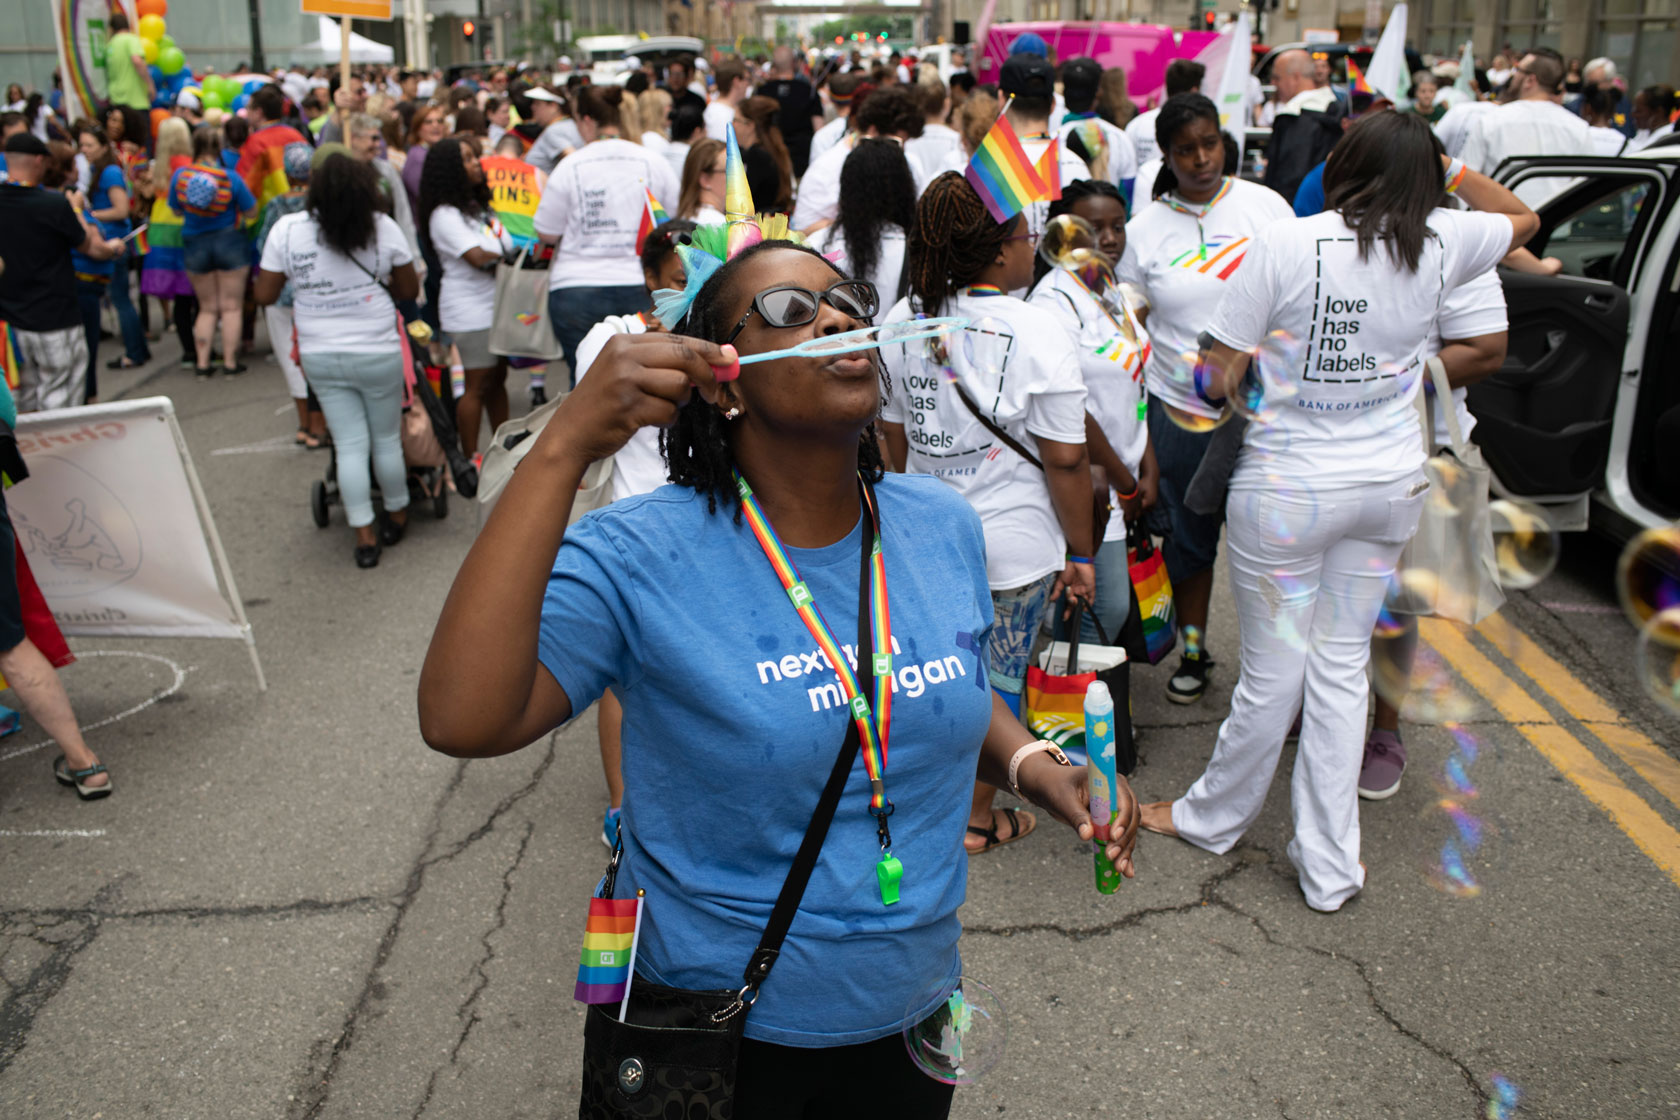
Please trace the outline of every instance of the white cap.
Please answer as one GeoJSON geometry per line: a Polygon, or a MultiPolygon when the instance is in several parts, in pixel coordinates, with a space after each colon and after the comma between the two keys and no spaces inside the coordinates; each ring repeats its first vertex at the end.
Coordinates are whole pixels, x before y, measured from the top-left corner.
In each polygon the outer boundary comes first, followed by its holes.
{"type": "Polygon", "coordinates": [[[624,61],[628,68],[632,70],[640,69],[642,65],[642,61],[638,56],[631,55],[625,57],[624,61]]]}
{"type": "Polygon", "coordinates": [[[700,71],[705,71],[709,70],[709,65],[703,57],[697,56],[693,60],[693,68],[700,71]]]}
{"type": "Polygon", "coordinates": [[[527,90],[525,95],[529,100],[550,102],[559,104],[563,103],[563,99],[551,91],[538,87],[527,90]]]}
{"type": "Polygon", "coordinates": [[[558,60],[558,64],[569,66],[573,65],[573,61],[571,57],[563,54],[558,60]]]}
{"type": "Polygon", "coordinates": [[[202,104],[198,90],[191,88],[183,88],[178,94],[175,100],[176,107],[196,112],[202,110],[202,104]]]}

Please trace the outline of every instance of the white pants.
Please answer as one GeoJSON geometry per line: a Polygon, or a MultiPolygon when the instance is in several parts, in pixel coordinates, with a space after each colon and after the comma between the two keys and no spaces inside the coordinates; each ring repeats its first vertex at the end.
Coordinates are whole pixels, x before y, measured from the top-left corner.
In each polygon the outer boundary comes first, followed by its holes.
{"type": "Polygon", "coordinates": [[[1291,787],[1295,834],[1287,849],[1310,907],[1332,912],[1361,889],[1357,784],[1362,758],[1367,706],[1366,670],[1372,632],[1402,548],[1417,528],[1425,485],[1422,474],[1399,482],[1318,492],[1234,490],[1228,500],[1227,537],[1234,595],[1241,623],[1241,672],[1209,766],[1188,792],[1172,805],[1172,823],[1184,839],[1215,853],[1229,850],[1259,815],[1296,710],[1303,720],[1291,787]]]}
{"type": "Polygon", "coordinates": [[[293,357],[293,307],[274,304],[264,308],[267,329],[272,350],[284,373],[290,396],[295,400],[305,399],[308,395],[308,388],[304,374],[299,364],[293,357]]]}

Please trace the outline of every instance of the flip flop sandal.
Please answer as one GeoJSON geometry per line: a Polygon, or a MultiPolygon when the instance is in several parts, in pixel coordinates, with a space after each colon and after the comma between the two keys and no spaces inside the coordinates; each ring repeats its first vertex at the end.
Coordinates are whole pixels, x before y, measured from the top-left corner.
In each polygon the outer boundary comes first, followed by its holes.
{"type": "Polygon", "coordinates": [[[294,443],[300,446],[307,446],[310,436],[309,432],[303,428],[298,428],[294,438],[294,443]]]}
{"type": "Polygon", "coordinates": [[[1036,829],[1036,819],[1029,814],[1028,819],[1030,823],[1023,832],[1020,819],[1015,808],[993,809],[994,828],[984,829],[974,826],[967,826],[968,833],[982,837],[987,841],[980,849],[967,849],[970,856],[982,854],[1030,835],[1036,829]],[[1011,835],[1006,838],[999,838],[999,828],[996,823],[999,811],[1006,816],[1011,826],[1011,835]]]}
{"type": "Polygon", "coordinates": [[[108,779],[106,785],[95,787],[84,784],[84,780],[100,773],[110,774],[107,768],[102,762],[85,769],[71,770],[65,756],[61,755],[55,759],[52,767],[54,777],[60,784],[74,787],[79,798],[83,800],[95,800],[108,796],[113,792],[114,782],[108,779]]]}

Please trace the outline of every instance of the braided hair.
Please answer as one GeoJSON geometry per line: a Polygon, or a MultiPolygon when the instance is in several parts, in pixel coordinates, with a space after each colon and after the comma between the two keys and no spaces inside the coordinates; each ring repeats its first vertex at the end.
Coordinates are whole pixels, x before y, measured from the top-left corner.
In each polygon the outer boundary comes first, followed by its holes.
{"type": "MultiPolygon", "coordinates": [[[[737,524],[741,515],[733,473],[735,459],[728,427],[716,409],[696,394],[680,409],[672,426],[661,433],[660,442],[671,483],[692,488],[706,496],[708,512],[716,513],[720,502],[734,505],[737,524]]],[[[809,254],[834,269],[837,278],[844,275],[814,249],[788,240],[760,241],[723,264],[699,289],[686,317],[675,327],[676,332],[720,344],[735,324],[724,295],[734,289],[734,279],[744,263],[765,250],[793,250],[809,254]]],[[[858,467],[871,482],[879,482],[885,471],[872,424],[859,436],[858,467]]]]}
{"type": "MultiPolygon", "coordinates": [[[[1048,212],[1047,222],[1062,215],[1072,213],[1075,205],[1082,200],[1099,197],[1113,199],[1130,216],[1124,198],[1116,185],[1105,180],[1080,179],[1063,185],[1061,198],[1052,202],[1048,212]]],[[[1053,268],[1041,255],[1035,255],[1034,286],[1053,268]]]]}
{"type": "Polygon", "coordinates": [[[1177,182],[1170,156],[1173,140],[1182,129],[1197,120],[1208,120],[1219,128],[1219,116],[1217,108],[1209,98],[1199,93],[1182,93],[1169,98],[1161,108],[1156,120],[1156,140],[1162,155],[1162,165],[1150,192],[1152,200],[1177,189],[1177,182]]]}
{"type": "Polygon", "coordinates": [[[909,290],[920,311],[939,316],[947,300],[958,290],[970,284],[995,259],[1020,216],[1005,224],[998,224],[962,173],[948,170],[928,185],[917,205],[915,228],[910,233],[906,266],[910,276],[909,290]]]}

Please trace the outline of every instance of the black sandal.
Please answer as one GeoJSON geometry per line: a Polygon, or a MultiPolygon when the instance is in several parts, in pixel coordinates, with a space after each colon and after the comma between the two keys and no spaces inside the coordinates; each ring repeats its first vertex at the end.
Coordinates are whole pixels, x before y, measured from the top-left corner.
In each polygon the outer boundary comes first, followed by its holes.
{"type": "Polygon", "coordinates": [[[114,782],[110,780],[108,768],[102,762],[86,769],[70,770],[66,756],[60,754],[53,763],[53,775],[60,784],[74,787],[79,798],[83,800],[95,800],[109,796],[113,791],[114,782]],[[102,786],[89,786],[84,784],[84,780],[100,773],[107,773],[108,782],[102,786]]]}
{"type": "Polygon", "coordinates": [[[1029,825],[1023,832],[1018,812],[1013,808],[1006,807],[992,810],[993,827],[988,830],[971,825],[967,827],[967,833],[983,837],[988,842],[979,849],[966,849],[970,856],[979,855],[1022,838],[1036,830],[1036,818],[1028,814],[1029,825]],[[996,823],[998,812],[1003,813],[1010,823],[1012,831],[1008,838],[999,838],[999,828],[996,823]]]}

